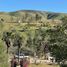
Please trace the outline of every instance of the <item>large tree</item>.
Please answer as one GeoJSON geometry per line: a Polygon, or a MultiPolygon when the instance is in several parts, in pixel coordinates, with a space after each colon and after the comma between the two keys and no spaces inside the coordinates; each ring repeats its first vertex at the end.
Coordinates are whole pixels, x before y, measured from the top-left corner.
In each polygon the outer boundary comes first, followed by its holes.
{"type": "Polygon", "coordinates": [[[48,30],[48,31],[50,35],[49,46],[49,50],[52,56],[55,57],[56,61],[56,62],[61,63],[59,62],[65,63],[65,62],[67,59],[67,36],[64,31],[66,29],[62,27],[64,26],[63,25],[58,27],[57,27],[54,29],[52,29],[48,30]]]}

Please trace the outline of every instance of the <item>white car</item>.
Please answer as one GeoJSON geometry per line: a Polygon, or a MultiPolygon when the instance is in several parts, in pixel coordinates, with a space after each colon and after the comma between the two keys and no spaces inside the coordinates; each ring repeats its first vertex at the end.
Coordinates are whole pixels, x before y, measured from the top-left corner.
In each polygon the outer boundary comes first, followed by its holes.
{"type": "Polygon", "coordinates": [[[24,58],[28,58],[30,56],[27,56],[22,53],[20,53],[18,57],[18,54],[15,55],[16,58],[20,57],[19,58],[19,59],[24,58]]]}

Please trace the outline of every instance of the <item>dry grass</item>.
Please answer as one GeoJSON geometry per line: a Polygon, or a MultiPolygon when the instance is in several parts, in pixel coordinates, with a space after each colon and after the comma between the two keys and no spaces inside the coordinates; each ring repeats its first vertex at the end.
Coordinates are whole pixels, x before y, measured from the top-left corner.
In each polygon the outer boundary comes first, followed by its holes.
{"type": "Polygon", "coordinates": [[[33,64],[30,64],[29,67],[59,67],[59,65],[54,65],[42,64],[37,65],[33,64]]]}

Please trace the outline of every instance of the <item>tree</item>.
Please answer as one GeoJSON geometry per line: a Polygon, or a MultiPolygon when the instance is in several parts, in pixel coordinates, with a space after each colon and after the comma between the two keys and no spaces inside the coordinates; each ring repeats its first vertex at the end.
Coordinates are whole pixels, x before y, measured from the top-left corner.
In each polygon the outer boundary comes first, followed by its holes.
{"type": "Polygon", "coordinates": [[[18,46],[18,63],[19,61],[19,60],[20,48],[22,45],[22,37],[18,36],[20,35],[16,33],[17,34],[15,34],[11,37],[13,37],[13,44],[14,48],[16,46],[18,46]]]}
{"type": "Polygon", "coordinates": [[[37,56],[40,57],[41,57],[42,54],[43,56],[44,50],[44,44],[45,46],[44,41],[45,33],[43,36],[43,32],[42,29],[37,29],[39,30],[35,30],[35,35],[33,39],[33,43],[35,47],[36,45],[36,51],[35,51],[37,56]]]}
{"type": "Polygon", "coordinates": [[[10,37],[11,33],[7,32],[3,32],[3,38],[2,39],[5,43],[7,47],[7,52],[8,54],[8,50],[10,46],[10,37]]]}
{"type": "Polygon", "coordinates": [[[67,59],[67,36],[64,31],[63,26],[62,27],[60,26],[54,29],[49,29],[48,31],[50,35],[49,45],[49,49],[50,53],[54,58],[55,56],[56,62],[58,62],[59,65],[61,61],[63,64],[64,64],[67,59]]]}
{"type": "Polygon", "coordinates": [[[67,59],[67,44],[66,46],[64,45],[61,46],[60,44],[60,46],[55,44],[56,45],[50,45],[50,48],[49,48],[51,52],[51,55],[56,58],[56,62],[60,63],[60,62],[64,63],[67,59]]]}

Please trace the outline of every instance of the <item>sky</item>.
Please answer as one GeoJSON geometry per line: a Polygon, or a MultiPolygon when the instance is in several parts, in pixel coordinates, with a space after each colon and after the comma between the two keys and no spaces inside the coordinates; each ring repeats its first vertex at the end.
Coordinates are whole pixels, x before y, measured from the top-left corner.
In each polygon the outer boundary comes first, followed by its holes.
{"type": "Polygon", "coordinates": [[[10,12],[20,10],[38,10],[41,11],[39,10],[43,11],[47,11],[56,12],[67,13],[67,0],[0,0],[0,13],[1,11],[5,12],[4,11],[6,12],[10,12]]]}

